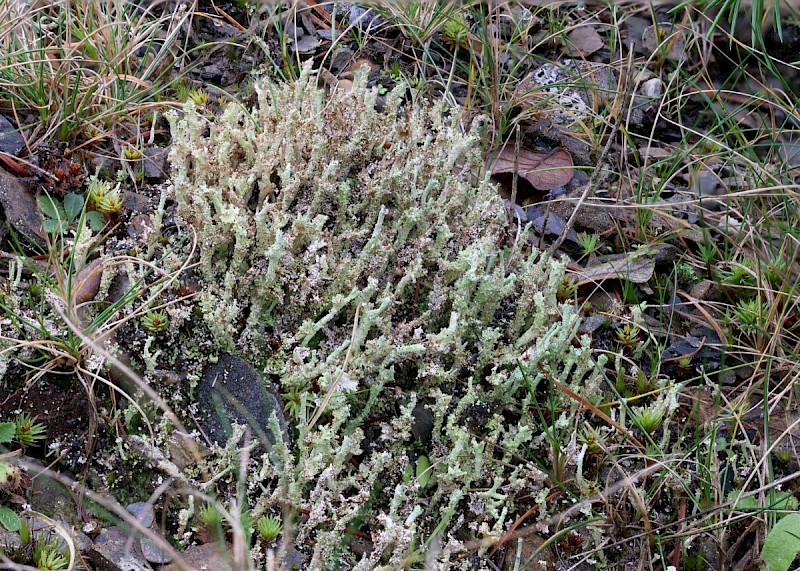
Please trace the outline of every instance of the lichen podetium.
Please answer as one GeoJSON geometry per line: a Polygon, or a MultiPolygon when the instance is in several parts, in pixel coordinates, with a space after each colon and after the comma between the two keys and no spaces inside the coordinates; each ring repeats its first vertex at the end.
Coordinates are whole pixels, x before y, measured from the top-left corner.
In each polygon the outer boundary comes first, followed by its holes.
{"type": "MultiPolygon", "coordinates": [[[[360,569],[373,569],[381,563],[398,564],[415,549],[427,549],[437,536],[443,561],[461,545],[452,530],[463,527],[458,537],[498,535],[515,519],[515,495],[522,487],[535,496],[544,478],[534,464],[514,456],[537,441],[529,406],[535,384],[550,376],[587,397],[597,389],[587,339],[576,337],[578,318],[573,305],[557,303],[556,295],[563,276],[563,264],[520,246],[526,239],[508,235],[505,208],[483,172],[477,128],[463,134],[455,115],[441,105],[426,107],[404,104],[401,89],[388,94],[383,111],[376,110],[376,92],[366,88],[366,76],[360,73],[351,91],[334,91],[329,97],[316,88],[316,79],[307,65],[300,79],[292,85],[256,84],[258,102],[251,111],[232,104],[212,118],[191,103],[170,116],[173,138],[171,157],[175,198],[181,222],[194,228],[200,241],[203,315],[219,349],[241,353],[279,380],[283,393],[318,386],[322,394],[336,381],[342,391],[328,401],[326,418],[285,451],[283,464],[257,472],[275,497],[309,513],[299,524],[297,546],[313,535],[315,546],[311,568],[340,552],[360,569]],[[424,446],[436,484],[423,487],[403,479],[415,403],[423,403],[433,414],[432,433],[424,446]],[[342,545],[343,530],[369,505],[374,550],[360,560],[342,545]],[[503,463],[486,460],[487,449],[501,445],[503,463]],[[357,306],[361,315],[353,328],[357,306]]],[[[574,410],[577,404],[564,398],[563,410],[574,410]]]]}

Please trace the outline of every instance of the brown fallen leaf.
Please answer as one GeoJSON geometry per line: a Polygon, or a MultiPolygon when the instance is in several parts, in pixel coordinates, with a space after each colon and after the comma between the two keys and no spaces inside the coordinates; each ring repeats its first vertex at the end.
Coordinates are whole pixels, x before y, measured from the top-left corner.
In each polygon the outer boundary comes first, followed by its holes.
{"type": "Polygon", "coordinates": [[[594,282],[599,282],[608,279],[626,279],[633,283],[646,283],[652,277],[655,267],[655,260],[648,256],[638,256],[605,262],[595,266],[585,268],[583,271],[573,274],[574,281],[579,285],[594,282]]]}
{"type": "Polygon", "coordinates": [[[588,56],[603,48],[605,43],[600,35],[595,28],[589,25],[581,25],[568,34],[568,40],[566,48],[568,53],[573,57],[580,56],[588,56]]]}
{"type": "Polygon", "coordinates": [[[516,165],[518,175],[525,179],[537,190],[548,191],[561,187],[569,183],[573,176],[573,162],[572,157],[568,151],[562,147],[557,148],[547,153],[537,152],[521,145],[518,159],[515,162],[515,144],[507,143],[500,151],[492,163],[489,170],[495,174],[514,174],[516,165]]]}
{"type": "Polygon", "coordinates": [[[98,293],[103,272],[103,262],[102,258],[97,258],[86,265],[78,274],[74,281],[73,298],[73,304],[77,306],[92,301],[98,293]]]}

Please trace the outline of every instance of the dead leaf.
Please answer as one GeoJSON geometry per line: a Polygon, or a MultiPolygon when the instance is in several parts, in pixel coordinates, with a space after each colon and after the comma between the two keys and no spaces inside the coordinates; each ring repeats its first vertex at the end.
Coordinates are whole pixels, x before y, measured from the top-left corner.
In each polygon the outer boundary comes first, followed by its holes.
{"type": "Polygon", "coordinates": [[[575,28],[568,36],[567,52],[573,57],[580,56],[589,56],[604,47],[605,43],[600,35],[593,26],[586,25],[575,28]]]}
{"type": "Polygon", "coordinates": [[[513,174],[517,165],[517,174],[526,180],[537,190],[548,191],[564,186],[573,178],[573,162],[572,157],[568,151],[561,147],[555,149],[548,153],[537,152],[521,145],[518,160],[515,161],[515,144],[507,143],[500,151],[492,163],[490,170],[493,174],[513,174]]]}
{"type": "Polygon", "coordinates": [[[361,67],[364,66],[368,67],[370,72],[375,72],[379,71],[379,66],[372,61],[368,58],[363,57],[356,60],[348,67],[348,71],[354,72],[361,67]]]}
{"type": "Polygon", "coordinates": [[[73,291],[73,305],[79,305],[92,301],[98,293],[103,272],[103,262],[102,258],[97,258],[89,263],[80,271],[75,279],[75,287],[73,291]]]}
{"type": "Polygon", "coordinates": [[[651,161],[656,161],[673,157],[675,155],[675,151],[668,148],[655,147],[648,144],[639,147],[639,153],[643,159],[651,161]]]}
{"type": "Polygon", "coordinates": [[[638,256],[611,261],[587,268],[580,272],[576,272],[572,277],[579,286],[590,282],[594,283],[609,279],[626,279],[633,283],[641,284],[649,281],[653,274],[655,267],[655,260],[648,256],[638,256]]]}

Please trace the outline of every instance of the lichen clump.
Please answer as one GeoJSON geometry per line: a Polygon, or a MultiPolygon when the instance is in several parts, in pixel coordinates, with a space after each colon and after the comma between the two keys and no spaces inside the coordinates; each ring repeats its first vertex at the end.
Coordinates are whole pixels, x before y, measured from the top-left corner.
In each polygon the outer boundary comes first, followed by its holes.
{"type": "MultiPolygon", "coordinates": [[[[252,111],[232,104],[213,118],[188,101],[183,114],[171,116],[174,195],[180,217],[197,232],[201,257],[203,315],[219,349],[241,353],[269,373],[287,394],[307,394],[294,407],[299,435],[293,449],[270,455],[259,476],[274,496],[261,502],[288,502],[309,514],[300,521],[296,545],[314,541],[312,568],[333,556],[367,570],[380,564],[397,565],[436,544],[443,561],[467,539],[502,533],[514,519],[516,493],[536,494],[543,476],[532,461],[520,461],[520,449],[542,445],[542,436],[532,432],[534,389],[553,378],[587,396],[595,390],[587,340],[576,340],[577,316],[573,306],[559,304],[555,297],[563,276],[563,265],[523,246],[526,238],[509,233],[504,206],[482,171],[477,131],[465,134],[443,106],[404,106],[401,90],[387,95],[383,111],[376,110],[376,91],[367,89],[361,75],[350,92],[322,93],[308,67],[296,83],[281,87],[264,81],[256,86],[258,100],[252,111]],[[372,551],[360,559],[349,553],[344,528],[366,517],[373,540],[372,551]],[[424,486],[403,476],[415,447],[431,460],[432,480],[424,486]],[[421,408],[431,413],[430,429],[420,437],[417,425],[421,408]],[[312,429],[305,428],[320,403],[328,407],[312,429]],[[335,383],[335,398],[322,398],[335,383]]],[[[565,410],[578,407],[565,397],[565,410]]]]}

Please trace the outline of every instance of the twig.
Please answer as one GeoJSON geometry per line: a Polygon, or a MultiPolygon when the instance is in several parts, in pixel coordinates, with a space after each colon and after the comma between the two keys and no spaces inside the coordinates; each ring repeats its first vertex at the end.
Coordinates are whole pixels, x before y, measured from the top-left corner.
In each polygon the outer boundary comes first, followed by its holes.
{"type": "MultiPolygon", "coordinates": [[[[580,513],[586,508],[596,503],[606,502],[621,489],[638,484],[640,481],[663,468],[663,462],[657,462],[631,476],[624,477],[601,492],[575,504],[566,510],[539,522],[517,530],[501,537],[505,543],[537,533],[541,533],[545,530],[562,522],[580,513]]],[[[489,547],[493,545],[485,539],[468,542],[464,545],[464,551],[473,551],[477,549],[489,547]]]]}
{"type": "MultiPolygon", "coordinates": [[[[589,194],[599,179],[605,161],[618,132],[621,120],[621,109],[616,112],[612,111],[611,118],[613,122],[611,127],[611,131],[605,144],[597,161],[592,175],[584,188],[582,195],[577,202],[573,211],[566,223],[558,239],[554,242],[549,251],[550,255],[554,256],[565,240],[574,224],[580,209],[588,197],[589,194]]],[[[625,87],[622,94],[622,105],[626,104],[630,96],[626,83],[625,87]]],[[[633,54],[633,50],[629,51],[628,66],[628,70],[631,69],[633,54]]]]}
{"type": "Polygon", "coordinates": [[[341,371],[335,381],[329,387],[324,397],[320,403],[315,414],[307,426],[307,431],[311,430],[323,413],[336,390],[345,372],[350,359],[357,330],[361,305],[357,305],[356,309],[350,342],[341,371]]]}

